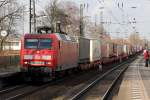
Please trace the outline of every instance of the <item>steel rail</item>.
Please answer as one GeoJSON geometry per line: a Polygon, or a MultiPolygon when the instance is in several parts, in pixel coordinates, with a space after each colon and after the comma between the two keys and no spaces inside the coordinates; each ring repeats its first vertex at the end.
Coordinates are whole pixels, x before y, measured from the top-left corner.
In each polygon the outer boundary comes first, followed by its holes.
{"type": "Polygon", "coordinates": [[[28,85],[26,84],[21,84],[23,85],[19,85],[17,86],[11,87],[4,89],[0,90],[0,95],[3,94],[10,92],[16,89],[22,88],[28,85]]]}
{"type": "Polygon", "coordinates": [[[54,84],[55,84],[65,79],[60,79],[58,80],[49,82],[51,83],[46,83],[43,85],[39,87],[34,87],[32,88],[28,91],[23,92],[23,90],[18,90],[22,92],[20,94],[16,94],[5,99],[6,100],[19,100],[19,99],[34,93],[37,91],[42,90],[42,89],[54,84]]]}
{"type": "Polygon", "coordinates": [[[121,77],[128,67],[128,64],[120,73],[112,83],[103,96],[101,100],[106,100],[110,94],[113,88],[118,81],[119,78],[121,77]]]}
{"type": "MultiPolygon", "coordinates": [[[[101,80],[105,77],[110,73],[117,69],[121,66],[126,66],[124,65],[128,64],[136,59],[136,58],[137,57],[133,58],[115,67],[111,69],[105,73],[103,75],[99,77],[94,81],[85,87],[79,92],[70,99],[71,100],[78,100],[80,98],[88,91],[94,86],[101,80]]],[[[107,93],[104,94],[107,96],[107,93]]],[[[109,91],[108,92],[109,94],[109,91]]]]}

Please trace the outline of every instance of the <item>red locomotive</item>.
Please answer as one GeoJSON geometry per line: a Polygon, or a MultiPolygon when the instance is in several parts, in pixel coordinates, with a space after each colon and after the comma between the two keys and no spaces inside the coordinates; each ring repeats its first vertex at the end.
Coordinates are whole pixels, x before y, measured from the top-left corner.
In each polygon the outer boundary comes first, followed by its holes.
{"type": "Polygon", "coordinates": [[[55,34],[27,34],[24,36],[24,40],[22,41],[21,54],[21,62],[22,68],[21,68],[23,72],[29,72],[26,74],[30,75],[29,74],[33,76],[33,75],[37,75],[37,73],[42,75],[47,74],[45,75],[49,74],[51,77],[55,72],[65,70],[72,68],[77,67],[78,63],[78,44],[72,36],[72,38],[68,36],[67,35],[54,33],[55,34]]]}

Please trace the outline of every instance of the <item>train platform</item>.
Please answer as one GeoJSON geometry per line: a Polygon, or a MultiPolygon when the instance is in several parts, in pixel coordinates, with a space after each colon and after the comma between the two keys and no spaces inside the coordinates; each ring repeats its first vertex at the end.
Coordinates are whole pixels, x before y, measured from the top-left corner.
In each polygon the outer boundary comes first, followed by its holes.
{"type": "Polygon", "coordinates": [[[0,78],[4,77],[9,76],[18,72],[20,72],[19,65],[17,66],[10,66],[4,67],[0,67],[0,78]]]}
{"type": "Polygon", "coordinates": [[[150,92],[150,66],[148,67],[144,67],[144,61],[143,56],[139,56],[137,60],[132,63],[131,64],[125,73],[124,76],[123,80],[120,86],[120,89],[117,91],[119,91],[117,95],[116,94],[114,98],[112,99],[115,100],[150,100],[150,94],[149,96],[150,92]]]}

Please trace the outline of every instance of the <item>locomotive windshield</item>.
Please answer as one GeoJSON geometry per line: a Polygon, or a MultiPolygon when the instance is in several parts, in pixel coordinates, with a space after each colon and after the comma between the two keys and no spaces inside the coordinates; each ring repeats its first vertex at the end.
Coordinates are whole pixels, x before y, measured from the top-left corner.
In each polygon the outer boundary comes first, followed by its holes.
{"type": "Polygon", "coordinates": [[[52,40],[50,39],[25,39],[25,48],[28,49],[50,49],[51,47],[52,40]]]}
{"type": "Polygon", "coordinates": [[[40,38],[38,47],[41,49],[50,49],[51,45],[51,39],[41,39],[40,38]]]}

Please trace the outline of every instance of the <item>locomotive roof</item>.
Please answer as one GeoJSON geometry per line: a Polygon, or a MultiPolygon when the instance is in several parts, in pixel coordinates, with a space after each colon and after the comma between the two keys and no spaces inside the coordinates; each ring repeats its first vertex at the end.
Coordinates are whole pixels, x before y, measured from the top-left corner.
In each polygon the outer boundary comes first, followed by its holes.
{"type": "Polygon", "coordinates": [[[65,34],[56,33],[53,33],[49,34],[25,34],[24,38],[44,38],[53,37],[51,36],[56,37],[57,37],[58,40],[68,41],[77,42],[75,38],[75,37],[70,36],[65,34]]]}
{"type": "Polygon", "coordinates": [[[51,36],[53,34],[25,34],[24,38],[45,38],[51,36]]]}

